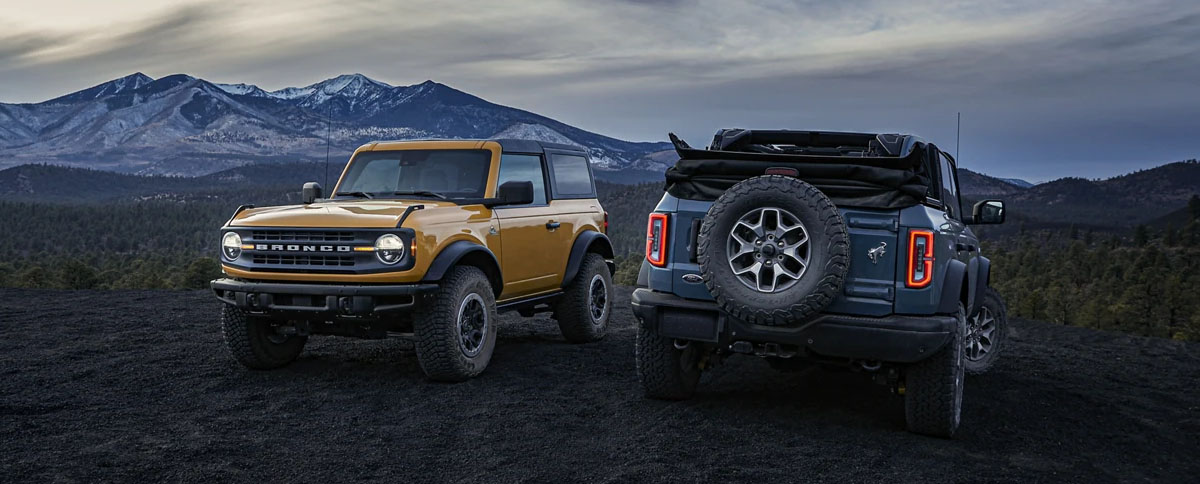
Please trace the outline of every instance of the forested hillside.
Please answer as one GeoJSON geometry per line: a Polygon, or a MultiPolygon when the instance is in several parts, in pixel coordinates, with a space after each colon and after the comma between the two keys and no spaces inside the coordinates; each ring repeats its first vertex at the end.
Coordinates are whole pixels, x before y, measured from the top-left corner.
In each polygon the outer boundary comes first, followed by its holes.
{"type": "MultiPolygon", "coordinates": [[[[250,165],[196,178],[134,176],[48,166],[29,166],[0,171],[0,207],[5,229],[0,235],[0,252],[9,255],[0,265],[0,286],[56,288],[202,288],[220,273],[215,259],[218,229],[239,204],[273,205],[299,202],[300,182],[323,179],[323,164],[250,165]]],[[[1195,163],[1175,163],[1158,172],[1150,170],[1115,179],[1123,182],[1064,181],[1056,185],[1104,185],[1108,193],[1124,193],[1136,186],[1149,191],[1148,183],[1169,187],[1155,199],[1185,201],[1142,210],[1140,216],[1149,222],[1131,227],[1110,217],[1088,216],[1050,220],[1039,218],[1063,208],[1086,206],[1066,191],[1054,203],[1032,204],[1029,192],[1045,188],[1023,188],[976,172],[962,175],[966,201],[987,198],[1016,199],[1005,225],[976,227],[985,242],[985,253],[993,259],[993,283],[1008,300],[1012,315],[1156,336],[1200,340],[1200,260],[1200,200],[1193,193],[1188,204],[1183,197],[1195,163]]],[[[662,197],[662,182],[627,185],[598,182],[597,187],[602,204],[610,214],[609,234],[618,253],[618,283],[633,284],[644,250],[646,216],[662,197]]]]}

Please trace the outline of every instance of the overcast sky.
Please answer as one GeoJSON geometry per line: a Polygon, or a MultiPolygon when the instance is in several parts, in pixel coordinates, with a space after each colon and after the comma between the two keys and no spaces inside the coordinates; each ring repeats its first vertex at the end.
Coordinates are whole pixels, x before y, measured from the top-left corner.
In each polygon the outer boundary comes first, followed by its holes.
{"type": "Polygon", "coordinates": [[[1200,157],[1200,1],[980,1],[766,0],[741,2],[696,0],[622,1],[289,1],[285,2],[197,1],[0,1],[0,102],[36,102],[138,71],[154,77],[183,72],[217,82],[247,82],[271,90],[355,72],[399,86],[432,79],[498,103],[533,111],[594,132],[631,140],[664,140],[672,130],[695,145],[704,145],[718,127],[897,131],[915,133],[954,152],[956,112],[963,112],[961,166],[996,175],[1042,181],[1062,176],[1105,177],[1176,160],[1200,157]]]}

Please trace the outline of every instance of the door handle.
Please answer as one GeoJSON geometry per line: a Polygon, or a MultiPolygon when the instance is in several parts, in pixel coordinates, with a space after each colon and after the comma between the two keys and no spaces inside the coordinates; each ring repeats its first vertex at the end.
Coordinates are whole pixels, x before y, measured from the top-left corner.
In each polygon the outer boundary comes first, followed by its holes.
{"type": "Polygon", "coordinates": [[[547,223],[546,222],[545,226],[547,230],[554,230],[560,227],[561,223],[553,221],[551,221],[547,223]]]}

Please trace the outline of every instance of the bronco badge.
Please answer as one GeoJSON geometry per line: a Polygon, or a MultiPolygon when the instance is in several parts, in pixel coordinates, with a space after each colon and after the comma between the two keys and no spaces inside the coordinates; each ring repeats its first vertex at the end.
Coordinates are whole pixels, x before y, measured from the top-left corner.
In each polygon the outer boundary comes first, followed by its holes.
{"type": "Polygon", "coordinates": [[[868,256],[872,263],[877,264],[879,259],[886,253],[886,242],[881,242],[879,246],[868,250],[868,256]]]}
{"type": "Polygon", "coordinates": [[[682,276],[683,281],[688,283],[695,284],[702,282],[703,278],[699,275],[694,273],[690,273],[682,276]]]}

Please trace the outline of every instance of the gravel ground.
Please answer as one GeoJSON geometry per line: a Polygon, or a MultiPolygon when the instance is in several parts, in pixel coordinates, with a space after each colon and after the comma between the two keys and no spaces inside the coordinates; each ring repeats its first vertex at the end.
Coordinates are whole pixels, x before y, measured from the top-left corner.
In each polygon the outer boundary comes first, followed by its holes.
{"type": "Polygon", "coordinates": [[[1200,460],[1200,345],[1015,320],[1013,342],[992,374],[967,379],[963,425],[956,440],[938,440],[904,432],[902,400],[858,373],[819,370],[782,373],[751,357],[732,358],[704,378],[699,396],[685,403],[643,400],[634,373],[632,316],[626,288],[620,291],[614,327],[606,341],[585,345],[565,344],[552,320],[506,316],[492,364],[482,377],[460,385],[425,382],[409,347],[401,340],[367,341],[315,336],[298,362],[280,371],[247,372],[229,358],[216,323],[218,304],[207,292],[134,291],[96,292],[0,290],[0,481],[286,481],[381,480],[410,482],[847,481],[1062,482],[1159,481],[1196,482],[1200,460]]]}

